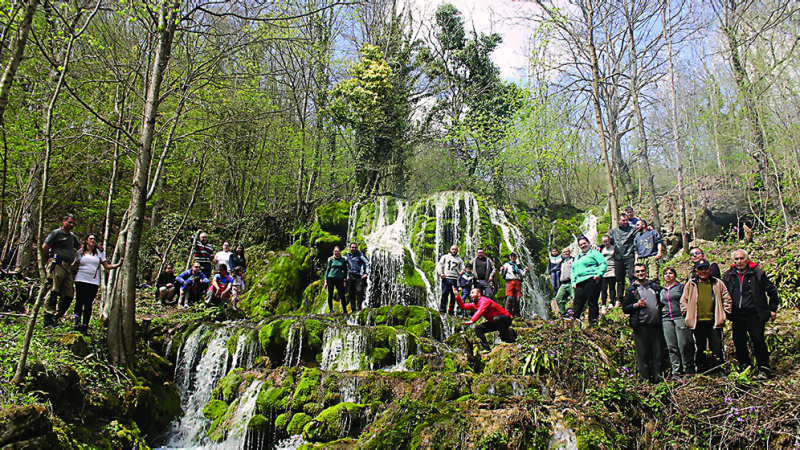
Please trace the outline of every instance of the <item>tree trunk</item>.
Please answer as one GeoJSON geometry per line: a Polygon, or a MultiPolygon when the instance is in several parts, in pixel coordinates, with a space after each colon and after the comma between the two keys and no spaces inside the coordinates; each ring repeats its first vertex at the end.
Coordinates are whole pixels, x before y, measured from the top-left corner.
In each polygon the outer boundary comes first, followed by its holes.
{"type": "MultiPolygon", "coordinates": [[[[71,32],[60,69],[60,74],[46,111],[45,126],[45,151],[42,174],[42,186],[39,198],[37,234],[37,245],[38,265],[41,282],[40,291],[28,322],[18,363],[13,382],[18,385],[23,381],[26,370],[26,362],[32,336],[39,310],[42,305],[47,285],[44,256],[40,250],[43,225],[43,213],[49,178],[49,164],[53,149],[52,129],[53,125],[53,113],[68,69],[73,45],[78,36],[85,30],[86,25],[75,35],[74,26],[80,18],[80,12],[70,28],[71,32]]],[[[99,0],[97,6],[87,21],[86,26],[99,8],[99,0]]]]}
{"type": "Polygon", "coordinates": [[[24,195],[22,199],[22,205],[20,231],[20,235],[17,256],[16,272],[27,274],[30,265],[37,224],[37,194],[39,190],[42,174],[42,166],[41,161],[37,159],[33,163],[30,178],[24,195]]]}
{"type": "Polygon", "coordinates": [[[661,230],[661,222],[655,190],[654,179],[649,161],[648,152],[648,144],[645,126],[639,100],[638,65],[637,59],[636,44],[634,33],[634,23],[626,4],[625,9],[629,39],[629,44],[631,59],[631,94],[640,137],[640,150],[645,170],[649,197],[652,209],[653,219],[653,225],[656,230],[661,230]]]}
{"type": "Polygon", "coordinates": [[[0,121],[2,121],[7,107],[10,90],[18,68],[23,58],[34,15],[39,2],[38,0],[28,0],[25,9],[23,17],[19,26],[17,36],[13,46],[13,50],[6,65],[6,67],[0,80],[0,121]]]}
{"type": "Polygon", "coordinates": [[[618,227],[618,217],[619,211],[612,173],[612,169],[608,157],[608,148],[605,136],[602,120],[602,111],[600,101],[600,76],[599,67],[594,40],[594,6],[590,0],[587,2],[588,48],[593,78],[592,77],[593,102],[595,111],[597,132],[601,147],[601,153],[607,185],[607,196],[611,211],[612,228],[618,227]]]}
{"type": "Polygon", "coordinates": [[[671,96],[671,116],[673,139],[673,143],[675,148],[678,177],[679,213],[680,229],[683,249],[687,254],[689,251],[689,242],[688,235],[686,231],[686,204],[685,200],[684,187],[681,140],[679,132],[678,116],[677,109],[677,94],[675,86],[675,75],[672,48],[671,21],[671,9],[670,2],[667,1],[662,15],[662,19],[665,32],[664,35],[666,42],[668,54],[669,72],[669,85],[671,96]]]}
{"type": "Polygon", "coordinates": [[[162,0],[158,12],[158,21],[156,30],[157,44],[151,73],[149,77],[140,138],[139,153],[136,162],[128,213],[128,224],[125,242],[125,258],[121,271],[121,288],[117,290],[119,294],[114,296],[110,318],[108,337],[109,350],[113,364],[117,366],[126,366],[132,359],[134,351],[136,279],[148,188],[148,174],[151,161],[154,136],[159,106],[159,98],[165,70],[169,62],[181,3],[176,0],[162,0]]]}
{"type": "Polygon", "coordinates": [[[737,3],[733,1],[723,0],[723,11],[722,30],[728,41],[729,47],[729,55],[736,85],[744,105],[745,116],[747,120],[751,135],[753,151],[747,151],[756,161],[761,182],[767,189],[772,207],[779,210],[780,206],[777,184],[769,174],[769,157],[766,147],[766,142],[755,98],[757,94],[753,92],[753,86],[749,79],[747,70],[741,58],[739,41],[733,21],[737,20],[737,3]]]}

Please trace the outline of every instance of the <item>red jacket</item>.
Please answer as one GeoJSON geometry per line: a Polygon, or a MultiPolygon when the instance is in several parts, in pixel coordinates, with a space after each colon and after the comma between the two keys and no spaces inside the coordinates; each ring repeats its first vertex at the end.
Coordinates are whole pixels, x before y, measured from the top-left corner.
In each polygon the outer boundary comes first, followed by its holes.
{"type": "Polygon", "coordinates": [[[483,296],[478,300],[477,305],[474,303],[470,303],[464,304],[460,296],[456,295],[456,300],[459,306],[463,310],[478,310],[472,317],[471,320],[474,324],[482,315],[487,321],[491,321],[495,317],[499,315],[504,315],[510,318],[512,317],[510,313],[488,297],[483,296]]]}

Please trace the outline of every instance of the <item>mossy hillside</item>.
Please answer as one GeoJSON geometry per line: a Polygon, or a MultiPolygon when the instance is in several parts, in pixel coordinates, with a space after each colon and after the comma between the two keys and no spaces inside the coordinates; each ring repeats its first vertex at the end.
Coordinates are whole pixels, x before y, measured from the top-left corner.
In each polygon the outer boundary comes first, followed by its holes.
{"type": "Polygon", "coordinates": [[[250,319],[259,320],[275,314],[284,314],[297,309],[301,306],[303,294],[306,284],[310,282],[308,278],[314,254],[311,249],[303,245],[298,240],[284,252],[275,253],[267,256],[269,261],[259,281],[253,283],[240,302],[238,308],[244,312],[250,319]]]}
{"type": "Polygon", "coordinates": [[[328,408],[323,411],[304,426],[302,434],[303,438],[311,442],[328,442],[339,438],[343,431],[347,432],[350,436],[357,436],[360,432],[360,425],[363,420],[361,416],[365,409],[364,405],[344,402],[328,408]],[[349,423],[349,430],[343,430],[341,425],[346,422],[349,423]]]}
{"type": "MultiPolygon", "coordinates": [[[[358,323],[363,326],[387,325],[399,330],[406,330],[416,336],[426,336],[441,340],[443,329],[442,319],[436,311],[426,307],[401,305],[387,306],[376,308],[366,308],[360,311],[356,317],[358,323]]],[[[457,323],[456,332],[460,329],[461,325],[457,323]]]]}
{"type": "Polygon", "coordinates": [[[154,436],[181,414],[180,397],[171,380],[172,364],[144,343],[138,345],[129,370],[122,372],[110,365],[104,330],[98,320],[91,323],[88,336],[78,338],[64,328],[43,331],[38,324],[32,337],[27,364],[27,374],[20,385],[13,385],[11,381],[27,323],[26,318],[4,315],[0,322],[0,332],[5,338],[0,347],[0,360],[5,361],[7,370],[0,372],[0,418],[0,423],[19,425],[12,431],[6,427],[0,443],[17,448],[78,448],[84,446],[103,448],[142,448],[146,446],[143,436],[154,436]],[[23,415],[31,413],[30,420],[11,421],[11,417],[23,415]],[[75,343],[80,339],[83,349],[75,349],[75,343]]]}

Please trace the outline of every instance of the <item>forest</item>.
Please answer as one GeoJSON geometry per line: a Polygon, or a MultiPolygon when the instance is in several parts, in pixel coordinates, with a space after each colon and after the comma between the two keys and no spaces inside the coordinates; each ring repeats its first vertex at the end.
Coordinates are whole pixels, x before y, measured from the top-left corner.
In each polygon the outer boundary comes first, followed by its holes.
{"type": "MultiPolygon", "coordinates": [[[[308,305],[321,305],[319,273],[332,248],[355,236],[367,242],[383,219],[403,221],[420,241],[401,242],[398,273],[409,296],[430,288],[430,266],[447,248],[430,221],[455,220],[454,240],[471,226],[463,211],[482,215],[471,230],[495,229],[477,239],[501,262],[516,245],[538,274],[544,271],[547,249],[570,245],[591,216],[600,235],[618,225],[618,214],[629,204],[664,237],[671,261],[686,265],[691,245],[702,245],[728,267],[731,251],[743,246],[766,262],[781,293],[785,334],[770,344],[782,358],[799,345],[796,240],[800,233],[800,4],[789,0],[677,0],[561,1],[423,2],[411,0],[3,0],[0,5],[0,121],[2,164],[0,199],[4,326],[12,337],[0,352],[5,407],[43,402],[36,394],[47,333],[38,328],[47,289],[42,243],[68,213],[74,215],[79,240],[94,232],[114,269],[102,271],[90,347],[103,358],[100,373],[115,377],[120,401],[136,389],[179,376],[177,347],[187,342],[199,323],[226,319],[271,320],[280,346],[257,331],[271,373],[255,376],[259,386],[288,390],[308,379],[321,384],[315,363],[280,366],[296,332],[303,352],[313,347],[310,318],[290,326],[285,314],[316,314],[308,305]],[[219,248],[224,241],[243,244],[251,261],[244,313],[198,311],[172,317],[156,311],[149,287],[170,263],[179,273],[190,266],[192,246],[202,229],[219,248]],[[520,68],[496,56],[505,48],[523,56],[520,68]],[[502,31],[512,29],[525,38],[511,42],[502,31]],[[491,27],[476,26],[490,15],[491,27]]],[[[410,341],[417,352],[411,373],[463,372],[510,375],[495,364],[504,357],[517,371],[538,373],[524,390],[550,375],[564,385],[550,393],[525,395],[528,402],[551,402],[560,397],[590,398],[637,419],[579,429],[581,420],[602,415],[597,410],[549,416],[542,406],[512,411],[514,427],[525,430],[511,439],[501,428],[487,430],[483,441],[462,436],[447,445],[488,448],[546,447],[545,429],[575,428],[580,446],[608,448],[665,445],[674,429],[647,421],[688,404],[687,396],[612,383],[590,394],[569,372],[575,369],[533,353],[502,355],[488,362],[444,352],[431,342],[458,335],[444,316],[422,326],[406,311],[410,341]]],[[[369,448],[414,441],[413,447],[432,447],[425,432],[395,436],[379,403],[391,403],[385,392],[393,381],[380,377],[372,407],[364,397],[328,414],[353,418],[352,445],[369,448]],[[366,442],[354,430],[384,425],[366,442]]],[[[781,386],[790,406],[775,398],[771,413],[782,418],[767,437],[755,426],[736,432],[709,422],[687,446],[748,446],[747,439],[777,439],[787,446],[797,443],[797,372],[789,374],[781,386]]],[[[187,405],[149,415],[129,404],[117,423],[130,436],[88,445],[119,447],[168,445],[162,431],[187,405]]],[[[608,380],[633,355],[603,335],[581,355],[583,367],[606,364],[608,380]]],[[[413,405],[393,403],[387,409],[414,431],[414,415],[457,415],[425,406],[426,400],[450,401],[468,394],[455,388],[453,395],[426,391],[413,405]]],[[[67,408],[52,424],[64,448],[90,441],[65,423],[79,414],[67,408]]],[[[331,442],[302,427],[326,413],[310,406],[299,429],[307,442],[331,442]]],[[[525,344],[540,345],[554,331],[533,320],[525,344]]],[[[267,435],[288,437],[287,424],[299,411],[294,404],[282,427],[269,415],[267,435]]],[[[731,385],[714,385],[724,396],[752,382],[738,372],[731,385]]],[[[245,393],[245,383],[237,394],[211,392],[225,408],[245,393]]],[[[273,439],[255,445],[249,433],[244,447],[275,447],[273,439]]],[[[367,316],[359,327],[392,326],[367,316]]],[[[207,327],[203,346],[223,336],[207,327]]],[[[239,372],[222,369],[219,388],[239,372]]],[[[398,341],[394,334],[384,343],[396,357],[398,341]]],[[[553,338],[562,347],[578,329],[553,338]]],[[[535,275],[524,292],[540,292],[535,275]]],[[[223,423],[223,411],[204,417],[223,423]]],[[[608,322],[625,327],[620,313],[608,322]]],[[[225,340],[246,335],[228,330],[225,340]]],[[[235,435],[231,428],[214,441],[235,435]]],[[[474,238],[461,235],[462,248],[474,238]]],[[[415,380],[403,379],[413,393],[415,380]]]]}

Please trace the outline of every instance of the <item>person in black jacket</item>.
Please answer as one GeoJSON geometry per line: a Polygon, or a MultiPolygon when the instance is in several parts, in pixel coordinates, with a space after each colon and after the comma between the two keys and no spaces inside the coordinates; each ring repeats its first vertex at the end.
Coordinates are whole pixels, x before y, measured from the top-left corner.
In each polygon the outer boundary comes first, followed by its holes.
{"type": "Polygon", "coordinates": [[[174,274],[174,269],[172,264],[167,264],[163,272],[159,276],[156,283],[157,292],[157,296],[162,306],[164,306],[171,303],[177,291],[175,284],[176,277],[174,274]]]}
{"type": "Polygon", "coordinates": [[[647,269],[645,265],[637,263],[634,267],[634,272],[636,279],[626,290],[622,305],[623,312],[630,315],[629,323],[633,331],[633,336],[637,359],[638,372],[640,379],[655,383],[662,372],[663,350],[665,346],[661,313],[663,305],[660,299],[661,286],[647,278],[647,269]]]}
{"type": "Polygon", "coordinates": [[[246,274],[247,265],[245,257],[244,247],[240,242],[236,247],[233,253],[230,258],[230,266],[231,273],[236,267],[241,267],[243,274],[246,274]]]}
{"type": "Polygon", "coordinates": [[[767,322],[776,318],[779,301],[777,289],[767,275],[756,263],[751,261],[748,253],[741,249],[733,252],[734,266],[723,275],[723,280],[731,296],[732,302],[732,310],[730,317],[732,324],[732,335],[735,348],[736,358],[742,368],[753,365],[748,348],[748,334],[753,346],[755,358],[759,369],[769,373],[769,358],[770,354],[765,339],[765,327],[767,322]]]}

